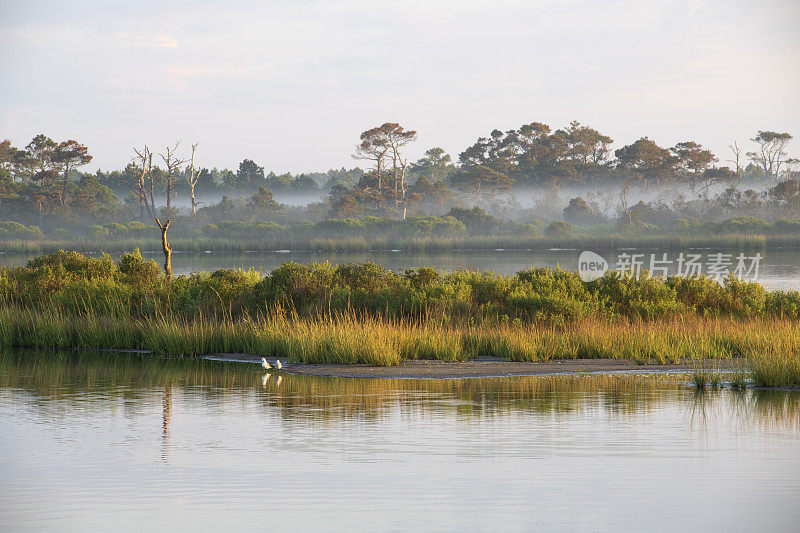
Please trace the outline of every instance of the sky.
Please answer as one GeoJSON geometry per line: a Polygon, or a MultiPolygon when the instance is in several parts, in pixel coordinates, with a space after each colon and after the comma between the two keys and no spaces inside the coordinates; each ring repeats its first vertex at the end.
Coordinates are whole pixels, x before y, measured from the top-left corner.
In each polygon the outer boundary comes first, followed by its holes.
{"type": "Polygon", "coordinates": [[[197,141],[199,165],[235,169],[242,158],[252,159],[269,170],[304,172],[356,166],[351,156],[361,131],[386,122],[397,122],[420,133],[408,156],[414,161],[429,147],[440,146],[454,156],[494,129],[509,130],[537,120],[558,129],[575,119],[613,137],[615,149],[646,135],[665,148],[690,139],[711,148],[727,164],[729,143],[736,141],[747,151],[756,130],[787,131],[797,136],[790,151],[800,155],[800,2],[784,0],[723,0],[593,1],[589,0],[329,1],[73,1],[0,0],[0,136],[21,147],[40,132],[56,140],[75,139],[87,145],[95,160],[87,169],[123,168],[131,158],[134,146],[150,145],[156,152],[180,139],[185,152],[197,141]]]}

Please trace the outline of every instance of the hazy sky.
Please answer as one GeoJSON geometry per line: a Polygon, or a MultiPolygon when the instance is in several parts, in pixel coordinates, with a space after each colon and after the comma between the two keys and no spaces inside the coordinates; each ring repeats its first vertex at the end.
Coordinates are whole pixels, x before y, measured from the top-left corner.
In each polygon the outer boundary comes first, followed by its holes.
{"type": "Polygon", "coordinates": [[[0,0],[0,136],[22,146],[42,131],[56,140],[74,138],[88,145],[96,160],[90,168],[119,168],[130,159],[133,146],[147,143],[156,149],[181,138],[186,146],[198,141],[201,164],[234,168],[245,156],[274,171],[306,171],[356,165],[350,155],[361,131],[389,120],[420,131],[411,159],[432,146],[442,146],[453,156],[495,128],[506,130],[537,120],[558,128],[576,119],[614,137],[616,148],[646,134],[664,147],[695,139],[727,159],[726,146],[735,139],[742,145],[759,129],[786,130],[797,136],[791,151],[800,155],[800,5],[796,0],[626,1],[555,0],[533,1],[276,1],[247,2],[127,1],[48,2],[0,0]]]}

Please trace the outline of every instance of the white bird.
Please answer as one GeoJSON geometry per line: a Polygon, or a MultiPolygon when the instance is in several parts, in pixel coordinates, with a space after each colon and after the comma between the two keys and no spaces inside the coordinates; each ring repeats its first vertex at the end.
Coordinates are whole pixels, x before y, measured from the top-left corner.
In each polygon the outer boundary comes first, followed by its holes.
{"type": "Polygon", "coordinates": [[[262,357],[261,359],[262,363],[261,365],[264,370],[269,370],[271,367],[271,365],[267,362],[265,358],[262,357]]]}
{"type": "Polygon", "coordinates": [[[275,367],[279,370],[281,370],[282,369],[282,365],[280,361],[281,360],[276,360],[275,367]]]}

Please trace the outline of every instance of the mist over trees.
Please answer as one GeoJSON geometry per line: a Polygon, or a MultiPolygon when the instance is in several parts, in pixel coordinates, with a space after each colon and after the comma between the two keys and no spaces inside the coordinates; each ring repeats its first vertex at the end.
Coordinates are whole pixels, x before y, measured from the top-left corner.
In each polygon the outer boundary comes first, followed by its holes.
{"type": "Polygon", "coordinates": [[[729,154],[715,154],[691,137],[673,146],[662,146],[646,135],[622,146],[598,129],[575,121],[555,130],[545,123],[531,122],[509,131],[493,130],[453,157],[440,147],[429,147],[417,161],[410,161],[406,152],[417,139],[417,131],[392,121],[366,129],[356,140],[353,156],[362,167],[296,174],[272,172],[248,157],[231,170],[197,165],[197,146],[170,145],[154,154],[146,147],[135,150],[133,159],[116,170],[82,171],[92,159],[90,149],[76,140],[54,141],[42,133],[20,148],[6,140],[0,143],[0,229],[0,239],[136,237],[159,229],[168,260],[167,227],[181,236],[216,235],[221,225],[252,237],[262,232],[288,231],[350,234],[359,227],[388,232],[396,226],[421,237],[437,229],[451,233],[483,234],[511,232],[564,234],[571,226],[600,228],[604,231],[671,231],[749,217],[769,223],[800,218],[799,160],[791,156],[791,133],[760,130],[745,144],[731,142],[729,154]]]}

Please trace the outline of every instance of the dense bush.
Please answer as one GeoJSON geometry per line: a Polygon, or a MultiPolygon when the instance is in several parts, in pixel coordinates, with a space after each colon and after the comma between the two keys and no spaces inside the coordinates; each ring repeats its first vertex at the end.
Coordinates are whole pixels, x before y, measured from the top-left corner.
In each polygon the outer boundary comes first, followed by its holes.
{"type": "MultiPolygon", "coordinates": [[[[749,216],[714,222],[691,216],[667,220],[656,208],[638,204],[617,224],[597,225],[604,220],[598,212],[595,219],[588,221],[587,205],[596,213],[596,207],[576,200],[567,211],[569,222],[558,220],[546,224],[532,217],[533,211],[521,216],[518,222],[497,219],[479,208],[454,208],[445,216],[414,216],[404,219],[369,216],[358,218],[325,219],[317,222],[301,221],[295,217],[283,217],[280,225],[274,221],[224,220],[209,223],[206,217],[202,223],[185,217],[174,220],[170,228],[170,240],[175,250],[258,250],[293,249],[358,250],[384,248],[451,249],[467,246],[483,249],[549,247],[556,241],[566,244],[585,239],[605,239],[603,246],[619,245],[626,239],[633,239],[631,245],[639,245],[644,238],[671,243],[676,239],[689,240],[697,246],[735,247],[768,247],[796,245],[800,230],[800,219],[782,219],[772,222],[749,216]]],[[[14,222],[0,222],[0,240],[8,250],[47,251],[66,246],[84,250],[104,249],[122,251],[139,245],[153,251],[160,249],[159,235],[155,223],[131,222],[75,227],[68,231],[63,228],[50,228],[44,233],[36,226],[27,226],[14,222]]]]}
{"type": "Polygon", "coordinates": [[[483,234],[481,235],[491,234],[497,232],[503,224],[500,220],[490,215],[479,207],[476,206],[470,209],[455,207],[450,210],[447,215],[460,221],[472,235],[483,234]]]}
{"type": "Polygon", "coordinates": [[[750,216],[737,217],[739,218],[730,219],[718,224],[718,227],[721,231],[733,233],[744,233],[761,234],[770,229],[772,225],[758,218],[750,216]]]}
{"type": "Polygon", "coordinates": [[[589,224],[602,222],[604,218],[599,206],[596,202],[588,202],[579,196],[570,200],[567,206],[563,211],[564,218],[569,221],[578,224],[589,224]]]}
{"type": "Polygon", "coordinates": [[[572,232],[572,227],[568,222],[564,221],[557,221],[552,222],[545,230],[546,235],[553,237],[564,237],[570,235],[572,232]]]}
{"type": "Polygon", "coordinates": [[[622,277],[613,273],[586,284],[574,273],[558,269],[536,268],[511,276],[465,271],[441,273],[429,268],[411,269],[398,274],[372,263],[333,266],[328,263],[285,263],[264,276],[254,271],[225,270],[181,276],[167,282],[154,261],[145,261],[137,250],[124,255],[116,264],[108,255],[96,259],[65,250],[38,258],[21,267],[0,269],[0,305],[21,304],[43,307],[53,306],[151,317],[176,312],[188,317],[253,316],[294,312],[304,316],[348,312],[412,319],[431,318],[446,322],[485,319],[564,324],[590,318],[622,318],[635,321],[674,317],[711,316],[742,318],[776,316],[784,318],[800,318],[800,294],[796,292],[766,292],[760,284],[728,278],[721,284],[705,278],[668,278],[622,277]]]}
{"type": "Polygon", "coordinates": [[[40,240],[44,238],[44,236],[40,228],[36,226],[26,226],[17,222],[9,221],[0,221],[0,240],[10,240],[14,239],[21,240],[40,240]]]}
{"type": "Polygon", "coordinates": [[[145,261],[142,256],[138,248],[131,253],[123,254],[118,264],[118,269],[126,283],[134,286],[145,287],[151,287],[157,282],[160,274],[160,269],[154,260],[145,261]]]}

